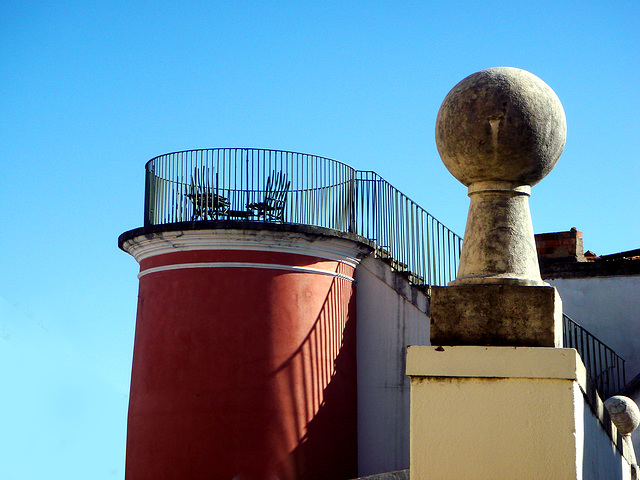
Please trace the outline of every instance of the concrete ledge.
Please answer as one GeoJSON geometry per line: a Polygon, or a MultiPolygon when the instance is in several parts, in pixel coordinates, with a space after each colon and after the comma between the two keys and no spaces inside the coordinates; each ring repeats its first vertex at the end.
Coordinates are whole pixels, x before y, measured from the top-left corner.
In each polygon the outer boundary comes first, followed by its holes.
{"type": "Polygon", "coordinates": [[[463,285],[444,287],[433,287],[431,299],[431,345],[464,345],[558,347],[562,347],[562,304],[556,289],[550,286],[527,286],[499,284],[495,285],[463,285]]]}
{"type": "Polygon", "coordinates": [[[486,378],[528,378],[576,380],[584,391],[586,391],[587,376],[585,368],[576,350],[572,349],[529,347],[492,347],[470,346],[440,347],[428,346],[408,346],[406,374],[410,376],[486,378]]]}
{"type": "Polygon", "coordinates": [[[383,473],[363,477],[359,477],[353,480],[410,480],[409,472],[410,473],[409,469],[405,469],[407,470],[402,470],[398,471],[383,473]]]}
{"type": "Polygon", "coordinates": [[[142,236],[149,238],[168,232],[184,232],[204,230],[239,230],[247,232],[254,231],[290,232],[304,234],[315,237],[320,237],[324,236],[342,238],[363,244],[371,251],[374,249],[374,244],[366,238],[353,234],[329,228],[298,224],[265,222],[249,220],[210,220],[208,221],[180,222],[160,224],[137,228],[123,233],[119,236],[118,243],[119,248],[124,250],[125,243],[137,237],[142,236]]]}

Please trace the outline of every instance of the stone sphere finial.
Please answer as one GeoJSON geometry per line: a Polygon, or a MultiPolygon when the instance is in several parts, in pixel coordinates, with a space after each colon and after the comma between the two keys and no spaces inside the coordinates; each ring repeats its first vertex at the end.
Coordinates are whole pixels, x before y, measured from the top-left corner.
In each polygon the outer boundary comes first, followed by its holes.
{"type": "Polygon", "coordinates": [[[624,435],[630,434],[637,429],[640,424],[640,410],[633,400],[625,396],[613,396],[605,401],[604,404],[608,411],[612,421],[616,426],[619,432],[624,435]]]}
{"type": "Polygon", "coordinates": [[[438,151],[447,169],[466,186],[471,200],[457,277],[451,285],[486,284],[544,285],[540,275],[528,202],[531,186],[537,183],[551,171],[561,155],[566,140],[566,119],[561,103],[551,88],[533,74],[516,68],[500,67],[480,71],[462,80],[446,96],[439,110],[436,122],[436,140],[438,151]]]}
{"type": "Polygon", "coordinates": [[[466,186],[482,181],[502,181],[524,185],[534,185],[547,175],[555,165],[563,150],[566,137],[566,120],[563,108],[557,96],[549,86],[535,75],[520,69],[508,67],[498,67],[480,71],[465,78],[454,87],[445,98],[438,113],[436,124],[436,144],[443,162],[452,175],[466,186]]]}

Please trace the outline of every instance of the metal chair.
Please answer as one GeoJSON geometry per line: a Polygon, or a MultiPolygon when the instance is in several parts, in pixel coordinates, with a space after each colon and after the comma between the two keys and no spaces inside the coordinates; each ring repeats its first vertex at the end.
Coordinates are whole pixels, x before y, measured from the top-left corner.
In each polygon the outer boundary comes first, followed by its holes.
{"type": "Polygon", "coordinates": [[[262,217],[266,221],[276,221],[283,222],[284,210],[288,191],[291,183],[287,178],[286,174],[282,172],[274,172],[268,177],[265,189],[265,196],[263,201],[248,204],[247,208],[256,212],[254,213],[258,218],[262,217]]]}
{"type": "Polygon", "coordinates": [[[191,219],[193,221],[200,219],[202,220],[215,219],[220,215],[226,215],[230,207],[230,201],[225,197],[217,194],[217,172],[216,175],[216,188],[214,192],[210,185],[208,172],[208,168],[204,167],[201,172],[196,166],[191,177],[190,191],[185,196],[191,201],[193,209],[191,219]]]}

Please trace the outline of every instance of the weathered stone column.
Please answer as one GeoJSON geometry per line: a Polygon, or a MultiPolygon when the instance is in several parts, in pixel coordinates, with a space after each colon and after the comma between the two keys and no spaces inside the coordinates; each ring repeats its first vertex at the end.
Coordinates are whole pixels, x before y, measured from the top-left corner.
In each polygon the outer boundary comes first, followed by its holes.
{"type": "Polygon", "coordinates": [[[447,169],[469,189],[470,205],[457,278],[446,288],[434,288],[432,294],[432,345],[484,345],[561,346],[561,305],[555,289],[541,281],[528,202],[532,186],[544,178],[553,168],[562,152],[566,136],[566,120],[561,103],[551,88],[536,76],[520,69],[501,67],[481,71],[464,79],[449,92],[442,104],[436,121],[436,141],[439,153],[447,169]]]}

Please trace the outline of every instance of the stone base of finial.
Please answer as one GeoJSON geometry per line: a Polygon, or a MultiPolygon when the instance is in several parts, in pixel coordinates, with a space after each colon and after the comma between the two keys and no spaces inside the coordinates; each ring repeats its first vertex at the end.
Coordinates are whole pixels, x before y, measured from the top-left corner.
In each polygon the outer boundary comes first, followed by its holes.
{"type": "Polygon", "coordinates": [[[433,287],[431,297],[431,345],[525,346],[532,347],[562,347],[562,305],[560,297],[554,287],[547,286],[493,285],[460,285],[462,286],[433,287]]]}

